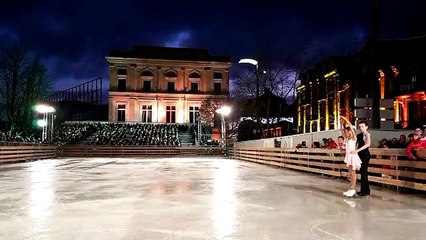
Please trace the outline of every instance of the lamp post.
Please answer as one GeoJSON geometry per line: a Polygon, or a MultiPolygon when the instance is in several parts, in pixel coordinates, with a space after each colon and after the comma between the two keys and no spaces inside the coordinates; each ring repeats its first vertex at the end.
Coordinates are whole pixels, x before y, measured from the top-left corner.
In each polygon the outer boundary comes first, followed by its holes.
{"type": "Polygon", "coordinates": [[[254,59],[246,58],[242,58],[244,59],[239,60],[239,64],[250,64],[255,66],[256,68],[255,75],[256,73],[256,100],[258,99],[259,95],[259,76],[258,65],[258,61],[254,59]]]}
{"type": "Polygon", "coordinates": [[[41,104],[35,106],[35,111],[43,114],[43,118],[42,120],[38,120],[37,123],[38,126],[42,127],[42,141],[43,143],[46,139],[49,140],[49,131],[51,136],[50,139],[51,139],[53,135],[53,115],[52,113],[50,121],[49,119],[49,113],[51,113],[55,112],[55,109],[51,106],[41,104]],[[50,126],[49,124],[50,122],[50,126]],[[49,129],[50,127],[50,131],[49,129]]]}
{"type": "Polygon", "coordinates": [[[225,120],[225,116],[229,115],[229,114],[231,111],[230,107],[226,106],[223,106],[215,111],[221,115],[221,147],[227,148],[226,147],[226,129],[225,120]]]}

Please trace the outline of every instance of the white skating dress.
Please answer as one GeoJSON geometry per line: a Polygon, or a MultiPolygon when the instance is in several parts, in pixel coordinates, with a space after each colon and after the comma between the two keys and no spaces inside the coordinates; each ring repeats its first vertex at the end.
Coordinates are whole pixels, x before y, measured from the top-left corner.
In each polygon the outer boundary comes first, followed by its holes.
{"type": "Polygon", "coordinates": [[[356,150],[356,141],[352,139],[350,139],[346,141],[346,153],[344,161],[345,162],[347,167],[352,166],[352,169],[359,170],[361,166],[362,163],[360,158],[357,153],[353,154],[349,153],[353,150],[356,150]]]}

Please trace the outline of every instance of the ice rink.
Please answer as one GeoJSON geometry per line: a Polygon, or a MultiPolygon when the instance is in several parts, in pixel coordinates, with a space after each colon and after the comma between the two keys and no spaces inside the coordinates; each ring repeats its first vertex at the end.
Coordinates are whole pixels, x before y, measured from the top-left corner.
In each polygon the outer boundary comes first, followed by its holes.
{"type": "Polygon", "coordinates": [[[123,239],[158,239],[191,240],[214,239],[276,240],[298,239],[370,239],[374,240],[407,239],[426,239],[426,196],[404,194],[378,187],[372,187],[372,197],[367,199],[346,199],[341,193],[349,187],[347,181],[302,173],[245,162],[215,158],[115,159],[102,158],[84,159],[73,158],[48,160],[6,165],[0,165],[0,240],[23,239],[80,239],[84,240],[123,239]]]}

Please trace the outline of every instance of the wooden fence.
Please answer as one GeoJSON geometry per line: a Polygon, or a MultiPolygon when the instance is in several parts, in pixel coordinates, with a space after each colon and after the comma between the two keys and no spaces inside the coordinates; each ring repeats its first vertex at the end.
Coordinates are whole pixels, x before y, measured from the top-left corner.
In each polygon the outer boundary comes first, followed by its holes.
{"type": "Polygon", "coordinates": [[[136,157],[141,158],[164,157],[179,157],[202,156],[223,156],[226,152],[223,148],[217,147],[172,147],[150,146],[108,146],[104,145],[100,146],[88,145],[67,145],[58,147],[54,145],[17,145],[15,146],[0,146],[0,164],[35,160],[60,157],[136,157]]]}
{"type": "MultiPolygon", "coordinates": [[[[343,161],[344,157],[344,152],[337,150],[318,149],[308,148],[295,149],[275,148],[250,148],[238,148],[228,149],[230,156],[235,159],[271,165],[290,169],[319,174],[338,177],[347,177],[348,173],[346,165],[343,161]]],[[[373,182],[425,191],[426,191],[426,159],[408,161],[404,149],[375,149],[369,149],[372,156],[369,167],[369,181],[373,182]]],[[[417,154],[425,156],[426,150],[422,150],[417,154]]]]}
{"type": "Polygon", "coordinates": [[[0,164],[5,163],[11,163],[16,162],[29,161],[41,159],[56,158],[56,150],[57,146],[47,145],[17,145],[15,146],[0,146],[0,164]]]}
{"type": "Polygon", "coordinates": [[[66,145],[58,148],[57,155],[59,157],[137,157],[141,158],[164,157],[174,157],[197,156],[216,156],[225,154],[225,149],[218,147],[180,147],[146,146],[119,146],[97,145],[66,145]]]}

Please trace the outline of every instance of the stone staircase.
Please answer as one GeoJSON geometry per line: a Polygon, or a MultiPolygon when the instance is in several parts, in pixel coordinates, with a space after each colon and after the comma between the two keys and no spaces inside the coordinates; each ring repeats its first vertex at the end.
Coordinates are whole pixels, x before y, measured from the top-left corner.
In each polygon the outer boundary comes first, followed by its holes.
{"type": "Polygon", "coordinates": [[[195,144],[195,142],[194,135],[192,134],[190,130],[183,132],[179,132],[179,139],[181,143],[181,146],[191,146],[195,144]]]}

